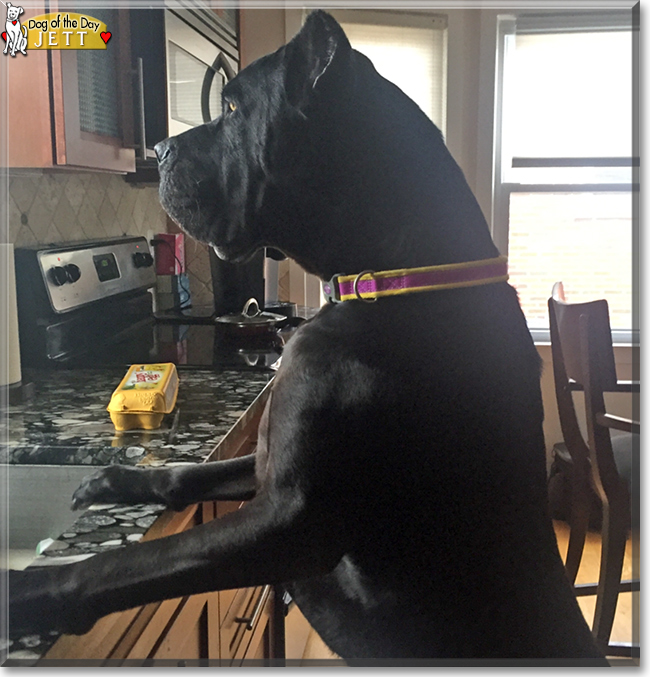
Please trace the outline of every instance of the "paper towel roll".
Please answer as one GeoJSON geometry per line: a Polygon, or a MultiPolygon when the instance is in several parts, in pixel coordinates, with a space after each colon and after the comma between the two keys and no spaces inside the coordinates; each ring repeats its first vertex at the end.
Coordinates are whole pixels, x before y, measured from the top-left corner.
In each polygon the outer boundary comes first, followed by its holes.
{"type": "Polygon", "coordinates": [[[20,384],[22,378],[21,374],[19,336],[16,293],[16,285],[13,244],[0,244],[0,317],[4,322],[4,330],[0,327],[0,386],[15,385],[20,384]]]}

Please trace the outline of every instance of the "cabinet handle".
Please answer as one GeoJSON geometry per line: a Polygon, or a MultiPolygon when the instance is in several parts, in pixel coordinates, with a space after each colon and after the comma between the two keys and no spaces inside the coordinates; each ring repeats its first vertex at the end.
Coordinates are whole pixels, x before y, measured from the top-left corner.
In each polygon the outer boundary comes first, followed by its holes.
{"type": "Polygon", "coordinates": [[[212,119],[209,100],[211,88],[215,73],[219,70],[223,70],[226,81],[233,79],[236,74],[234,70],[222,52],[220,51],[211,67],[206,71],[202,85],[201,94],[201,106],[203,122],[208,124],[212,119]]]}
{"type": "Polygon", "coordinates": [[[250,617],[236,617],[235,620],[238,623],[246,623],[246,630],[252,631],[255,627],[257,623],[272,589],[272,585],[266,585],[263,589],[250,617]]]}
{"type": "Polygon", "coordinates": [[[137,57],[137,68],[135,74],[137,79],[138,91],[138,121],[140,141],[140,159],[147,160],[146,133],[145,108],[143,62],[143,57],[137,57]]]}

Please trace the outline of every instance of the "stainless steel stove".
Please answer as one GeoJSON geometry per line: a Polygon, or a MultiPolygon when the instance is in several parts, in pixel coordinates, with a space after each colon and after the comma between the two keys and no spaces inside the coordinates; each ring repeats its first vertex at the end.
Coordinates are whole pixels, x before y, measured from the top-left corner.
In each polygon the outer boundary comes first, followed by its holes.
{"type": "Polygon", "coordinates": [[[269,369],[281,355],[276,343],[232,344],[208,317],[196,324],[191,314],[158,320],[154,317],[152,290],[156,281],[152,254],[145,237],[123,237],[58,245],[26,247],[15,249],[21,359],[24,368],[71,368],[127,365],[139,362],[170,361],[180,366],[237,369],[269,369]]]}

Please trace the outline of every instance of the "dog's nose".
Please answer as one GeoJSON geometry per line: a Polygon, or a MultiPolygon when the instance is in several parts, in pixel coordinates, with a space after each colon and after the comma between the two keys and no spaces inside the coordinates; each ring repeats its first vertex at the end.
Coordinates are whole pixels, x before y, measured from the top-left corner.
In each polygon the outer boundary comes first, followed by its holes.
{"type": "Polygon", "coordinates": [[[154,150],[158,163],[161,164],[167,160],[171,155],[173,151],[174,147],[173,140],[169,138],[162,141],[155,145],[154,150]]]}

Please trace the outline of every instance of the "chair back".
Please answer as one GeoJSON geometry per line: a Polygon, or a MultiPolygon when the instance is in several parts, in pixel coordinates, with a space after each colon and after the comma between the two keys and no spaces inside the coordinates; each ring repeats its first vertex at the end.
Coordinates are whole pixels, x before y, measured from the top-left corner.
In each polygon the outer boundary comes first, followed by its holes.
{"type": "Polygon", "coordinates": [[[551,340],[556,349],[553,354],[554,363],[557,354],[564,369],[564,373],[560,375],[560,380],[570,379],[583,386],[585,378],[583,366],[584,345],[581,349],[580,326],[580,315],[588,315],[590,319],[590,341],[598,367],[600,384],[605,392],[616,388],[617,379],[615,361],[612,343],[608,304],[606,299],[574,304],[566,304],[562,282],[554,284],[552,296],[549,300],[549,315],[551,323],[551,340]]]}

